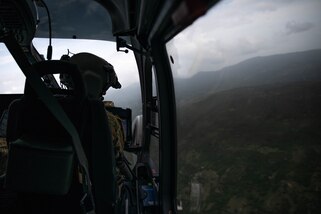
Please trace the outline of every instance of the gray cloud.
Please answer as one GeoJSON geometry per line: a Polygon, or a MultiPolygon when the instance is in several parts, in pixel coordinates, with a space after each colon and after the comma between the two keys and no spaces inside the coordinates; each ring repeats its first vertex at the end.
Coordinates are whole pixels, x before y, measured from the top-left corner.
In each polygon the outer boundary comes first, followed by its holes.
{"type": "Polygon", "coordinates": [[[286,34],[289,35],[297,33],[299,33],[310,30],[312,28],[315,26],[313,23],[309,22],[304,22],[288,21],[285,26],[286,30],[286,34]]]}
{"type": "Polygon", "coordinates": [[[257,53],[261,48],[260,44],[256,44],[254,41],[250,41],[250,40],[244,37],[242,37],[237,40],[237,45],[234,45],[239,48],[235,50],[241,55],[245,55],[250,54],[257,53]]]}
{"type": "Polygon", "coordinates": [[[277,6],[274,4],[270,2],[257,2],[256,9],[258,11],[267,12],[271,12],[277,10],[277,6]]]}
{"type": "Polygon", "coordinates": [[[226,66],[231,65],[252,57],[307,50],[321,47],[320,42],[321,28],[319,24],[316,20],[321,20],[321,13],[320,15],[321,4],[321,0],[263,0],[259,1],[255,0],[226,0],[221,2],[207,13],[206,15],[198,20],[190,27],[173,39],[175,50],[172,57],[179,59],[179,66],[174,67],[175,72],[179,75],[184,76],[190,76],[200,71],[214,71],[226,66]]]}

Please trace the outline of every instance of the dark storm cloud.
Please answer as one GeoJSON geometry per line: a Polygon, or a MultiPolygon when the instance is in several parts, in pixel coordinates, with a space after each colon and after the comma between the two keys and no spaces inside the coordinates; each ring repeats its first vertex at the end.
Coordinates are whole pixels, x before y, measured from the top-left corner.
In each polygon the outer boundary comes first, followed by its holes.
{"type": "MultiPolygon", "coordinates": [[[[96,39],[109,40],[113,41],[114,38],[111,32],[112,27],[111,24],[111,20],[109,16],[106,16],[107,12],[104,8],[95,1],[85,0],[76,1],[74,0],[67,0],[65,1],[57,1],[60,3],[52,3],[55,1],[48,1],[48,7],[50,10],[51,19],[52,23],[53,37],[60,38],[73,38],[75,37],[79,39],[96,39]]],[[[36,37],[48,37],[48,19],[46,11],[42,8],[39,8],[38,12],[39,12],[40,23],[39,23],[37,28],[36,37]]]]}
{"type": "Polygon", "coordinates": [[[288,21],[285,26],[286,30],[286,34],[288,35],[292,34],[299,33],[310,30],[311,29],[315,26],[313,23],[309,22],[304,22],[288,21]]]}

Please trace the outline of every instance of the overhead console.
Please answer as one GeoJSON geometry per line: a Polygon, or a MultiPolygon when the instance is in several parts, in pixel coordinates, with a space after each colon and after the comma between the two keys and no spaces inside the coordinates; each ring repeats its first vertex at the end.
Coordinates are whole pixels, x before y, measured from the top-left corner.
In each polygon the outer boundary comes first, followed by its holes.
{"type": "Polygon", "coordinates": [[[4,34],[11,31],[18,43],[22,46],[29,46],[35,34],[37,23],[37,17],[36,8],[33,1],[3,0],[0,3],[0,41],[4,34]]]}

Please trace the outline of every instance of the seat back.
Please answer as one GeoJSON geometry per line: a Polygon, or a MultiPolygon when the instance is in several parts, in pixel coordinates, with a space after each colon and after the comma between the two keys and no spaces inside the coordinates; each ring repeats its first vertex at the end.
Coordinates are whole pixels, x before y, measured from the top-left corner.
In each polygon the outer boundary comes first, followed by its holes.
{"type": "MultiPolygon", "coordinates": [[[[7,134],[7,138],[9,145],[9,150],[6,181],[6,186],[16,191],[52,194],[57,195],[65,195],[69,190],[72,178],[74,166],[74,153],[70,137],[66,131],[38,98],[30,86],[26,82],[25,89],[25,93],[23,98],[15,101],[10,105],[9,110],[7,134]]],[[[71,91],[56,89],[52,89],[52,91],[76,128],[80,121],[82,108],[81,103],[85,96],[84,86],[79,75],[77,83],[77,90],[71,91]]],[[[48,74],[61,73],[61,72],[70,73],[77,79],[77,67],[69,63],[61,61],[50,61],[38,63],[33,66],[35,71],[41,76],[48,74]]]]}
{"type": "MultiPolygon", "coordinates": [[[[5,182],[5,186],[8,191],[12,190],[16,192],[18,196],[14,205],[9,209],[14,210],[18,213],[80,213],[79,201],[83,195],[81,185],[78,178],[77,164],[71,138],[67,132],[57,120],[49,111],[26,81],[25,90],[23,97],[12,102],[9,107],[7,126],[7,138],[9,150],[5,182]]],[[[50,89],[74,125],[78,130],[81,123],[83,103],[86,95],[77,66],[61,61],[46,61],[33,65],[33,71],[42,76],[48,74],[52,74],[64,72],[72,74],[77,81],[77,87],[73,90],[50,89]]]]}
{"type": "MultiPolygon", "coordinates": [[[[38,204],[37,200],[46,198],[45,203],[52,200],[57,201],[56,195],[71,198],[72,203],[79,207],[79,201],[82,196],[79,190],[79,176],[71,138],[66,131],[49,111],[30,86],[26,83],[24,97],[11,103],[9,110],[7,133],[7,139],[9,143],[9,155],[7,169],[6,186],[25,195],[24,200],[28,200],[28,204],[38,204]],[[78,190],[74,191],[72,186],[77,186],[78,190]],[[37,199],[30,199],[30,194],[37,199]],[[77,195],[69,192],[76,192],[77,195]]],[[[88,160],[96,205],[96,213],[110,213],[115,199],[115,185],[116,187],[114,153],[108,121],[103,104],[100,100],[88,98],[84,84],[77,66],[69,62],[52,60],[38,63],[33,66],[34,70],[41,76],[48,74],[65,73],[70,74],[74,83],[73,90],[55,89],[50,89],[78,131],[88,160]]],[[[39,212],[49,212],[47,207],[39,212]]],[[[56,210],[59,204],[49,211],[56,210]]],[[[66,200],[60,200],[58,201],[66,204],[66,200]]],[[[74,208],[73,213],[77,213],[74,208]]],[[[58,213],[63,213],[61,209],[58,213]]]]}

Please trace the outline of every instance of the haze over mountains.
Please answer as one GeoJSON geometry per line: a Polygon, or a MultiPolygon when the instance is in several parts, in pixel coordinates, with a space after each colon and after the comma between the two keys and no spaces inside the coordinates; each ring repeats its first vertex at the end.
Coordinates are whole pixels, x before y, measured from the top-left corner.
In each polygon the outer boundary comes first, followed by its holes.
{"type": "MultiPolygon", "coordinates": [[[[299,52],[252,58],[231,66],[222,69],[217,71],[200,72],[189,78],[174,78],[175,84],[176,97],[178,106],[194,99],[195,98],[200,99],[205,96],[209,95],[216,92],[237,88],[259,85],[266,85],[274,83],[281,83],[303,81],[312,81],[321,80],[321,72],[319,72],[321,67],[321,50],[311,50],[309,51],[299,52]]],[[[107,99],[111,99],[115,101],[118,106],[126,107],[130,106],[138,112],[137,106],[141,105],[139,82],[117,91],[111,91],[107,93],[107,99]]]]}
{"type": "Polygon", "coordinates": [[[185,101],[189,99],[194,98],[200,95],[202,96],[216,92],[237,88],[260,85],[266,85],[274,83],[281,83],[303,81],[310,81],[321,80],[321,72],[319,72],[321,67],[321,50],[310,50],[312,51],[299,52],[252,58],[234,65],[222,69],[218,71],[210,72],[200,72],[194,76],[188,79],[175,79],[176,95],[180,101],[185,101]]]}

